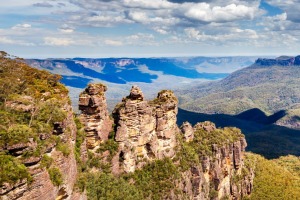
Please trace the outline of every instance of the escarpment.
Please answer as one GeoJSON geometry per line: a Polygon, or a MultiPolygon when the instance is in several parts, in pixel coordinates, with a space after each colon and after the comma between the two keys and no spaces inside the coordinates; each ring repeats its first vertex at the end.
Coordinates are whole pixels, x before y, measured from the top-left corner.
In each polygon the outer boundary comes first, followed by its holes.
{"type": "MultiPolygon", "coordinates": [[[[238,128],[226,128],[222,129],[216,128],[215,124],[208,122],[197,123],[194,127],[186,121],[179,129],[176,124],[177,104],[178,102],[172,91],[166,90],[160,92],[154,100],[147,101],[139,87],[133,86],[128,96],[123,98],[122,102],[117,105],[112,114],[114,121],[114,133],[108,141],[113,140],[114,144],[118,144],[114,154],[108,159],[111,152],[110,150],[99,155],[93,151],[96,156],[100,159],[105,160],[104,163],[109,165],[111,172],[119,178],[127,174],[132,174],[132,178],[128,179],[133,185],[139,189],[141,180],[136,177],[147,180],[147,176],[142,178],[144,170],[155,169],[155,166],[160,166],[162,160],[173,169],[171,177],[161,177],[160,182],[155,182],[156,179],[149,180],[153,185],[158,185],[166,179],[173,185],[166,188],[162,184],[160,199],[240,199],[252,193],[254,173],[252,169],[244,164],[244,156],[245,148],[247,144],[243,135],[238,128]]],[[[107,117],[106,104],[99,104],[93,108],[93,103],[86,104],[85,110],[94,109],[104,113],[107,117]]],[[[141,192],[146,199],[153,189],[145,186],[141,192]]],[[[102,149],[107,146],[107,142],[101,140],[97,148],[102,149]]],[[[80,106],[82,99],[82,95],[80,98],[80,106]]],[[[97,123],[101,126],[101,121],[97,123]]],[[[102,173],[107,173],[101,169],[102,173]]],[[[151,187],[151,183],[147,184],[151,187]]]]}
{"type": "Polygon", "coordinates": [[[55,200],[71,199],[75,200],[99,197],[106,199],[118,198],[136,199],[241,199],[252,193],[254,170],[244,162],[244,152],[247,145],[243,134],[237,128],[218,128],[211,122],[200,122],[193,126],[186,121],[179,129],[176,123],[177,119],[178,101],[173,92],[168,90],[160,91],[156,98],[150,101],[145,99],[143,94],[139,87],[133,86],[128,96],[123,98],[122,102],[117,105],[110,117],[108,112],[105,95],[106,87],[102,84],[89,84],[79,97],[79,108],[82,112],[78,117],[74,117],[67,90],[59,81],[60,77],[46,72],[30,68],[20,60],[8,58],[1,52],[0,57],[0,173],[0,199],[6,200],[10,199],[55,200]]]}
{"type": "Polygon", "coordinates": [[[76,137],[76,127],[73,118],[73,112],[66,88],[59,82],[60,76],[37,70],[31,68],[17,59],[7,58],[3,53],[0,57],[0,110],[1,114],[0,127],[0,171],[1,175],[0,184],[0,199],[7,200],[19,199],[23,200],[58,199],[71,199],[77,174],[77,166],[73,150],[76,137]]]}

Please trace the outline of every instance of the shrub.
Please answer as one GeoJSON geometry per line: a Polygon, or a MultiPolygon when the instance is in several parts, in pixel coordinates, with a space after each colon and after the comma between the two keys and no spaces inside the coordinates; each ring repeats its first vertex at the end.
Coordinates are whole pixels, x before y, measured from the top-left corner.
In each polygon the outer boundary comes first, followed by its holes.
{"type": "Polygon", "coordinates": [[[69,156],[71,151],[68,145],[61,142],[59,142],[56,147],[57,150],[62,152],[65,157],[69,156]]]}
{"type": "MultiPolygon", "coordinates": [[[[82,176],[81,177],[81,184],[86,184],[86,188],[88,199],[93,200],[107,199],[116,200],[129,200],[144,199],[143,197],[137,188],[126,181],[122,178],[117,178],[110,174],[100,173],[89,173],[82,176]]],[[[82,189],[81,187],[81,191],[83,191],[82,189]]],[[[83,187],[83,185],[80,186],[83,187]]]]}
{"type": "Polygon", "coordinates": [[[49,167],[50,169],[50,167],[53,162],[53,158],[50,157],[46,155],[44,155],[41,160],[40,165],[42,168],[45,167],[48,169],[49,167]]]}
{"type": "Polygon", "coordinates": [[[53,184],[53,185],[58,186],[60,186],[63,182],[63,178],[61,173],[59,169],[55,167],[53,168],[48,169],[48,174],[49,172],[50,179],[53,184]]]}
{"type": "Polygon", "coordinates": [[[19,180],[23,179],[27,179],[27,181],[31,181],[31,177],[27,170],[27,168],[17,160],[18,159],[14,157],[9,155],[0,155],[0,186],[5,182],[11,183],[15,183],[19,180]]]}
{"type": "Polygon", "coordinates": [[[32,138],[34,135],[32,129],[26,125],[21,125],[17,124],[12,126],[6,131],[3,131],[1,134],[1,139],[5,141],[8,145],[11,145],[23,142],[28,142],[29,138],[32,138]]]}

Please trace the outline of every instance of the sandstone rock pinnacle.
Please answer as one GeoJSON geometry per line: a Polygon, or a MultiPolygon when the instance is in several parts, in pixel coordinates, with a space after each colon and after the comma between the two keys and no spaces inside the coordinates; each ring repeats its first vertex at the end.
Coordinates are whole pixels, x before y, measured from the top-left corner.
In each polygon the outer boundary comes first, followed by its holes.
{"type": "Polygon", "coordinates": [[[105,92],[108,88],[102,84],[89,84],[85,91],[80,94],[79,99],[79,108],[82,113],[80,117],[83,124],[85,124],[85,128],[87,139],[87,148],[92,149],[98,145],[102,142],[107,140],[110,131],[112,126],[112,121],[109,117],[106,101],[105,92]]]}

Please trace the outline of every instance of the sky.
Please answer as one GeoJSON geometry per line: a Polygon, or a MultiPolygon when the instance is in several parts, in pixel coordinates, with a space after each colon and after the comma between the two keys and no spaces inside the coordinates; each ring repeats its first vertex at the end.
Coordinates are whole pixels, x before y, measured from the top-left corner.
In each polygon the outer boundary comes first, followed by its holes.
{"type": "Polygon", "coordinates": [[[300,0],[253,0],[249,1],[243,0],[210,0],[206,1],[200,0],[10,0],[0,4],[0,49],[16,56],[27,58],[46,58],[53,57],[57,58],[70,57],[150,57],[203,56],[225,56],[294,55],[299,54],[300,46],[300,0]]]}

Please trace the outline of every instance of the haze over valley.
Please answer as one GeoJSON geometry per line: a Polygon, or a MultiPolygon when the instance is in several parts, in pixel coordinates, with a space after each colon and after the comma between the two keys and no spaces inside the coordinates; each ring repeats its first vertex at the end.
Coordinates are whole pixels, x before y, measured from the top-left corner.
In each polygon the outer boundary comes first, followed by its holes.
{"type": "Polygon", "coordinates": [[[295,200],[300,198],[300,35],[300,0],[227,0],[10,0],[0,5],[0,200],[153,200],[295,200]]]}

